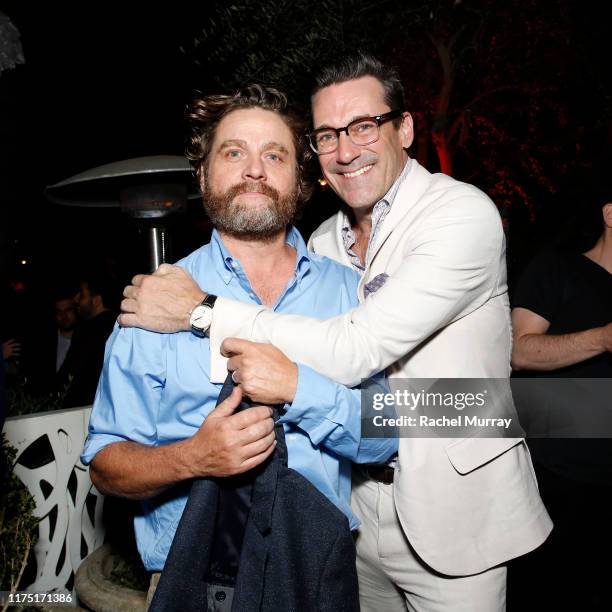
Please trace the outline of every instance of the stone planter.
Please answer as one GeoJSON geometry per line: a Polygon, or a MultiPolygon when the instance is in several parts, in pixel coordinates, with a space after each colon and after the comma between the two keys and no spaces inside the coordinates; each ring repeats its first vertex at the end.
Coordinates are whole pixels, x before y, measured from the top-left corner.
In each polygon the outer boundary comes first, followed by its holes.
{"type": "Polygon", "coordinates": [[[118,585],[109,578],[115,564],[115,556],[110,546],[105,544],[90,555],[82,562],[76,574],[75,583],[75,589],[80,602],[95,612],[144,612],[146,608],[146,593],[118,585]]]}

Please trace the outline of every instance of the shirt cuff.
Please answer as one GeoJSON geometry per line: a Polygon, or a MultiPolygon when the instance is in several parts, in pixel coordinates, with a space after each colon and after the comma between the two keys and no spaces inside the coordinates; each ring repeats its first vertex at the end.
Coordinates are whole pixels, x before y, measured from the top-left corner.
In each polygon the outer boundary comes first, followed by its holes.
{"type": "Polygon", "coordinates": [[[339,425],[338,405],[337,388],[338,384],[305,365],[298,363],[298,380],[296,392],[293,402],[285,405],[286,413],[278,420],[283,423],[294,423],[307,432],[313,444],[318,444],[333,430],[339,425]]]}
{"type": "Polygon", "coordinates": [[[254,340],[252,333],[254,323],[258,313],[266,309],[266,307],[253,304],[246,304],[218,296],[213,309],[213,317],[209,335],[210,339],[210,378],[212,383],[223,383],[227,376],[227,358],[223,357],[220,351],[223,340],[229,337],[234,337],[249,340],[254,340]]]}
{"type": "Polygon", "coordinates": [[[96,454],[106,446],[116,442],[123,442],[129,440],[125,437],[108,434],[97,434],[92,436],[91,435],[86,438],[83,450],[80,459],[83,465],[89,465],[93,460],[96,454]]]}

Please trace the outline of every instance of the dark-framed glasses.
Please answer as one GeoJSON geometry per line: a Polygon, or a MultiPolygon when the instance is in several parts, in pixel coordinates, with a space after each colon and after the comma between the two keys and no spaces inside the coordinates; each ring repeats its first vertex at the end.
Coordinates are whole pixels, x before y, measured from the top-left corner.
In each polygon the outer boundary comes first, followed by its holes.
{"type": "Polygon", "coordinates": [[[362,146],[374,143],[379,139],[380,133],[380,126],[387,121],[397,118],[403,114],[404,110],[393,110],[383,114],[371,117],[365,117],[354,120],[345,127],[339,128],[324,127],[313,131],[308,134],[309,143],[314,152],[318,154],[324,154],[333,152],[337,149],[341,132],[345,132],[353,144],[362,146]]]}

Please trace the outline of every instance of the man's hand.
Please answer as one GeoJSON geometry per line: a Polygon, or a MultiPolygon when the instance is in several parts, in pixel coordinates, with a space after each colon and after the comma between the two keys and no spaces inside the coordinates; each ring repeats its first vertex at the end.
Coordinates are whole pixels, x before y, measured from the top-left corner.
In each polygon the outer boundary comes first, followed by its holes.
{"type": "Polygon", "coordinates": [[[6,360],[19,357],[21,354],[21,344],[17,340],[13,339],[9,339],[2,343],[2,348],[3,358],[6,360]]]}
{"type": "Polygon", "coordinates": [[[232,371],[232,376],[235,382],[240,385],[245,395],[255,402],[268,404],[291,403],[296,393],[298,377],[298,367],[287,356],[278,349],[270,344],[257,343],[235,338],[226,338],[221,345],[221,354],[228,358],[228,370],[232,371]]]}
{"type": "Polygon", "coordinates": [[[153,331],[170,333],[185,330],[190,330],[189,317],[191,312],[206,296],[193,279],[183,268],[163,263],[152,275],[136,275],[132,280],[132,284],[125,288],[123,294],[125,299],[121,302],[121,313],[118,319],[119,324],[128,327],[138,327],[153,331]]]}
{"type": "Polygon", "coordinates": [[[231,395],[210,413],[196,434],[185,442],[185,459],[190,463],[190,469],[195,477],[206,477],[211,476],[222,477],[243,473],[262,463],[273,451],[276,445],[271,408],[263,406],[254,406],[233,415],[233,411],[239,406],[242,396],[241,390],[237,386],[231,395]]]}
{"type": "Polygon", "coordinates": [[[90,474],[93,482],[101,493],[134,499],[144,499],[156,496],[174,484],[196,477],[221,477],[246,472],[264,461],[274,450],[276,444],[271,408],[262,406],[251,407],[236,414],[232,414],[241,402],[242,392],[237,387],[230,396],[210,413],[193,437],[173,443],[156,446],[149,446],[130,441],[115,442],[106,446],[95,455],[90,467],[90,474]]]}

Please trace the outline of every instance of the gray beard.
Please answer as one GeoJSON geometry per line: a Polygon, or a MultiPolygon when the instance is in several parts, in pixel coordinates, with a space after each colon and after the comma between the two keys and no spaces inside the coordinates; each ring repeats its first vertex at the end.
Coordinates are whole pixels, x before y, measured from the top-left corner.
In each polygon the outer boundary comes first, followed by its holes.
{"type": "Polygon", "coordinates": [[[214,192],[206,187],[203,194],[205,209],[212,223],[218,230],[234,237],[246,240],[263,240],[272,239],[294,219],[297,208],[297,189],[285,196],[280,196],[278,191],[266,185],[258,185],[255,189],[271,198],[271,203],[265,207],[252,208],[235,202],[235,199],[239,194],[254,188],[248,183],[242,183],[233,187],[222,193],[214,192]]]}

